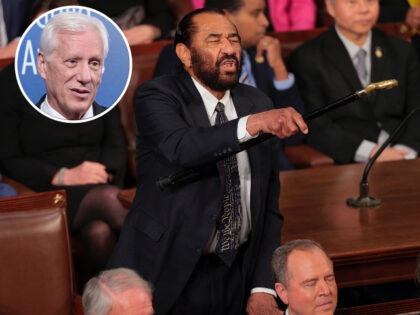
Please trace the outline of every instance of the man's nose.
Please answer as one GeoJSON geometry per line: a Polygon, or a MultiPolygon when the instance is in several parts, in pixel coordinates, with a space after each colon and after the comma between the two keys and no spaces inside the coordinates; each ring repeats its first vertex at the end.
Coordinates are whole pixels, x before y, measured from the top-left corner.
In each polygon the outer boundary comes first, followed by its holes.
{"type": "Polygon", "coordinates": [[[91,81],[92,75],[92,71],[88,63],[81,63],[78,70],[77,77],[78,81],[85,83],[87,83],[91,81]]]}
{"type": "Polygon", "coordinates": [[[258,18],[259,23],[266,28],[269,26],[269,22],[265,14],[263,13],[261,13],[258,18]]]}
{"type": "Polygon", "coordinates": [[[367,0],[360,0],[359,4],[359,8],[360,12],[366,12],[368,11],[368,7],[369,5],[367,0]]]}
{"type": "Polygon", "coordinates": [[[222,52],[226,54],[233,54],[235,51],[231,42],[229,39],[226,38],[222,40],[222,52]]]}
{"type": "Polygon", "coordinates": [[[319,286],[319,291],[320,295],[330,295],[331,293],[331,289],[327,282],[323,280],[324,281],[320,281],[319,286]]]}

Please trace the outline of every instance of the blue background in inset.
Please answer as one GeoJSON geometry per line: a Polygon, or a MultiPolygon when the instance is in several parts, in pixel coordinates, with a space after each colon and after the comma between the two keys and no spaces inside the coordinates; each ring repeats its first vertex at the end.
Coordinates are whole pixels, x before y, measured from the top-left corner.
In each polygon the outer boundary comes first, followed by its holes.
{"type": "Polygon", "coordinates": [[[102,82],[99,86],[95,101],[102,106],[108,107],[115,103],[124,90],[129,79],[130,71],[130,53],[121,34],[114,24],[109,21],[103,14],[89,8],[77,6],[78,7],[63,7],[50,11],[39,18],[29,27],[22,38],[16,58],[17,74],[23,91],[33,104],[37,104],[40,99],[46,92],[45,82],[38,73],[37,66],[37,55],[39,47],[39,39],[44,26],[52,16],[67,11],[74,11],[96,17],[102,21],[107,29],[109,36],[109,51],[105,63],[105,70],[102,77],[102,82]]]}

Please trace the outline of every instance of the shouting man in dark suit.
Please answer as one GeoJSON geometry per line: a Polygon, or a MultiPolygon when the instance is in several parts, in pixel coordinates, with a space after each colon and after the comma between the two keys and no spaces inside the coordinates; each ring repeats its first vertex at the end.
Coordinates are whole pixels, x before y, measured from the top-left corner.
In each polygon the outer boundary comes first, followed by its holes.
{"type": "Polygon", "coordinates": [[[280,231],[283,220],[278,208],[279,186],[276,140],[252,145],[243,150],[249,140],[258,136],[260,132],[270,133],[282,138],[297,133],[299,129],[307,134],[307,127],[300,114],[291,108],[274,109],[271,100],[260,91],[247,85],[237,84],[241,69],[241,43],[236,27],[227,19],[223,11],[203,9],[190,13],[180,22],[175,39],[176,52],[186,71],[177,75],[160,76],[142,85],[136,93],[134,102],[138,132],[137,181],[137,192],[118,243],[108,267],[130,267],[154,285],[153,304],[156,314],[244,314],[247,307],[249,314],[279,313],[274,298],[274,285],[270,272],[271,254],[280,241],[280,231]],[[156,180],[187,168],[193,169],[197,176],[162,190],[156,187],[156,180]]]}
{"type": "MultiPolygon", "coordinates": [[[[379,0],[326,0],[327,10],[335,21],[335,25],[323,34],[299,47],[290,58],[297,78],[298,86],[304,99],[306,110],[310,111],[357,90],[370,83],[395,78],[399,83],[397,88],[377,94],[356,102],[350,106],[329,113],[311,123],[311,133],[308,137],[308,143],[312,146],[333,158],[338,163],[365,162],[374,154],[394,129],[413,108],[419,106],[420,92],[420,69],[414,48],[407,42],[387,35],[373,28],[379,15],[379,0]]],[[[415,158],[420,147],[420,135],[418,131],[419,117],[414,116],[403,131],[378,159],[379,161],[415,158]]]]}
{"type": "MultiPolygon", "coordinates": [[[[269,24],[267,18],[264,13],[266,6],[265,0],[205,0],[205,8],[212,9],[219,9],[224,10],[226,15],[229,19],[237,28],[241,39],[243,58],[243,64],[239,82],[256,87],[263,91],[266,95],[270,97],[273,103],[276,108],[284,108],[291,106],[299,112],[303,114],[303,104],[296,86],[294,75],[288,72],[282,57],[281,47],[280,43],[276,38],[266,35],[266,30],[269,24]]],[[[157,64],[154,76],[165,74],[171,71],[175,72],[176,58],[173,46],[169,44],[162,52],[157,64]]],[[[284,153],[282,145],[279,145],[279,166],[281,170],[293,169],[293,166],[284,153]]],[[[292,144],[297,144],[303,141],[303,137],[296,136],[286,142],[292,144]]]]}

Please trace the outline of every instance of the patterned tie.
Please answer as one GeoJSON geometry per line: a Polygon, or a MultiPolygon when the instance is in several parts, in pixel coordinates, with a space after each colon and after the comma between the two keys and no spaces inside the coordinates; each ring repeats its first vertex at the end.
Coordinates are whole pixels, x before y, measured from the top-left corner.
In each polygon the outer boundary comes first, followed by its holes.
{"type": "MultiPolygon", "coordinates": [[[[239,242],[242,214],[241,207],[240,184],[236,155],[231,155],[223,160],[225,176],[223,203],[223,210],[216,227],[216,239],[217,237],[216,253],[227,266],[230,266],[234,260],[237,251],[239,247],[239,242]]],[[[222,124],[228,121],[228,120],[224,112],[224,104],[219,102],[216,106],[216,124],[222,124]]]]}
{"type": "Polygon", "coordinates": [[[367,79],[367,71],[365,63],[366,55],[367,54],[365,50],[364,49],[360,49],[356,55],[357,60],[356,63],[355,67],[359,78],[362,83],[365,83],[367,79]]]}

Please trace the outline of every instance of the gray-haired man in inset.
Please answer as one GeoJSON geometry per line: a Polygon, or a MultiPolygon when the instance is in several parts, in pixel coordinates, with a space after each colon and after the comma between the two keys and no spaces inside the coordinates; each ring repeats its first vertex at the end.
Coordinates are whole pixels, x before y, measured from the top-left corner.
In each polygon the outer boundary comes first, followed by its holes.
{"type": "Polygon", "coordinates": [[[38,70],[41,76],[45,81],[47,92],[40,100],[37,105],[42,111],[55,118],[67,120],[75,120],[91,118],[107,109],[94,102],[97,91],[102,79],[104,61],[108,52],[108,33],[102,22],[97,18],[74,12],[63,12],[53,17],[46,25],[41,35],[40,42],[40,50],[38,54],[38,70]]]}

